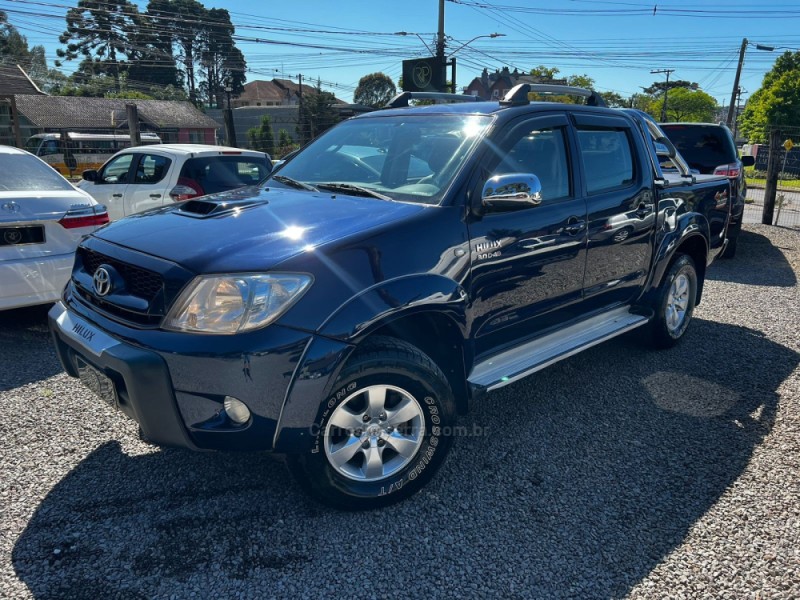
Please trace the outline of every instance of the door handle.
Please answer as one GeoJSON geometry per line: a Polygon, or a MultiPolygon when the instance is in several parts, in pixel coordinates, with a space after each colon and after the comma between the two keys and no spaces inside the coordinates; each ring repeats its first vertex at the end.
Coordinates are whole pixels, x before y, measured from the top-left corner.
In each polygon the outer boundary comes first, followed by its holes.
{"type": "Polygon", "coordinates": [[[123,196],[123,194],[112,194],[112,197],[115,198],[122,198],[123,196]]]}
{"type": "Polygon", "coordinates": [[[534,250],[542,248],[553,245],[557,242],[555,238],[542,239],[543,238],[531,238],[529,239],[521,240],[520,244],[523,249],[530,250],[534,250]]]}
{"type": "Polygon", "coordinates": [[[150,194],[150,198],[157,199],[162,197],[162,195],[160,194],[150,194]]]}
{"type": "Polygon", "coordinates": [[[574,235],[580,232],[585,228],[586,224],[585,220],[578,220],[577,217],[572,217],[568,220],[568,224],[564,228],[564,230],[567,234],[574,235]]]}

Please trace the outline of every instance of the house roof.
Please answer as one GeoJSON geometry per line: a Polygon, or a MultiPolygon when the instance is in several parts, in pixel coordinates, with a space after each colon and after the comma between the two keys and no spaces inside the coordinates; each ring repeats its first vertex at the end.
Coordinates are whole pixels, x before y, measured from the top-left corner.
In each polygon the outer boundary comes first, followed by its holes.
{"type": "Polygon", "coordinates": [[[127,117],[125,105],[132,103],[137,105],[140,121],[159,129],[170,128],[216,129],[219,125],[189,102],[158,100],[137,100],[59,96],[15,95],[18,111],[36,126],[41,128],[66,129],[108,129],[126,126],[127,117]]]}
{"type": "Polygon", "coordinates": [[[44,95],[44,94],[29,77],[25,71],[18,65],[12,66],[0,66],[0,95],[13,95],[17,94],[44,95]]]}
{"type": "Polygon", "coordinates": [[[282,101],[286,98],[286,91],[277,85],[272,81],[257,80],[244,84],[244,91],[238,97],[239,100],[261,101],[274,102],[278,103],[282,101]]]}
{"type": "MultiPolygon", "coordinates": [[[[240,101],[259,101],[274,102],[278,103],[286,101],[288,98],[299,95],[300,89],[300,85],[291,80],[274,78],[270,81],[260,80],[251,81],[244,85],[244,91],[236,98],[240,101]]],[[[317,93],[317,88],[309,85],[302,84],[302,94],[312,95],[317,93]]],[[[337,98],[337,103],[342,103],[344,102],[337,98]]]]}

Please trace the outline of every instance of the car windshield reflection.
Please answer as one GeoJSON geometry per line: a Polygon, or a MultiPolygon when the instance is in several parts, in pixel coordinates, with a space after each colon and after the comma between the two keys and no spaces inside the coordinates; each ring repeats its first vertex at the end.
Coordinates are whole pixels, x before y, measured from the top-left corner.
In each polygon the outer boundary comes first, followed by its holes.
{"type": "Polygon", "coordinates": [[[487,116],[448,115],[408,115],[366,118],[348,121],[327,132],[281,167],[280,172],[267,180],[267,184],[299,189],[318,188],[367,197],[432,204],[438,204],[493,119],[487,116]]]}

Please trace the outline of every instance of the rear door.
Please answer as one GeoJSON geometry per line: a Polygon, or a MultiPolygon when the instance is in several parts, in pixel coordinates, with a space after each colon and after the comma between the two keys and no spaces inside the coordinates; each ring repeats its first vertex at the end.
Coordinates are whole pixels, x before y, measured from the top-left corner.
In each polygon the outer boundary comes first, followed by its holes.
{"type": "Polygon", "coordinates": [[[472,275],[470,290],[473,306],[476,355],[540,332],[575,316],[580,304],[586,256],[586,204],[576,187],[572,169],[574,146],[566,117],[562,112],[546,116],[528,117],[512,122],[492,145],[484,169],[490,176],[511,173],[533,173],[542,183],[542,203],[536,206],[506,211],[488,211],[470,224],[472,275]]]}
{"type": "Polygon", "coordinates": [[[616,116],[576,113],[575,118],[584,196],[588,210],[588,243],[584,291],[587,311],[616,303],[627,302],[637,293],[648,272],[652,254],[655,219],[655,208],[649,166],[637,132],[629,120],[616,116]]]}
{"type": "Polygon", "coordinates": [[[157,153],[143,152],[137,154],[137,158],[133,166],[131,179],[124,193],[124,207],[125,215],[133,214],[162,206],[168,197],[169,185],[174,161],[167,157],[157,153]]]}

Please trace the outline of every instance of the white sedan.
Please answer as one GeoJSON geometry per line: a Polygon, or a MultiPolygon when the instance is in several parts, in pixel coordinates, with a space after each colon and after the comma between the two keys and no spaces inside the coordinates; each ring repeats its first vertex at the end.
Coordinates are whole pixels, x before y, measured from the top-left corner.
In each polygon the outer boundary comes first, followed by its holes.
{"type": "Polygon", "coordinates": [[[51,167],[32,154],[12,147],[0,146],[0,310],[50,303],[58,299],[71,274],[76,248],[81,238],[109,221],[105,207],[97,203],[90,195],[76,188],[51,167]]]}

